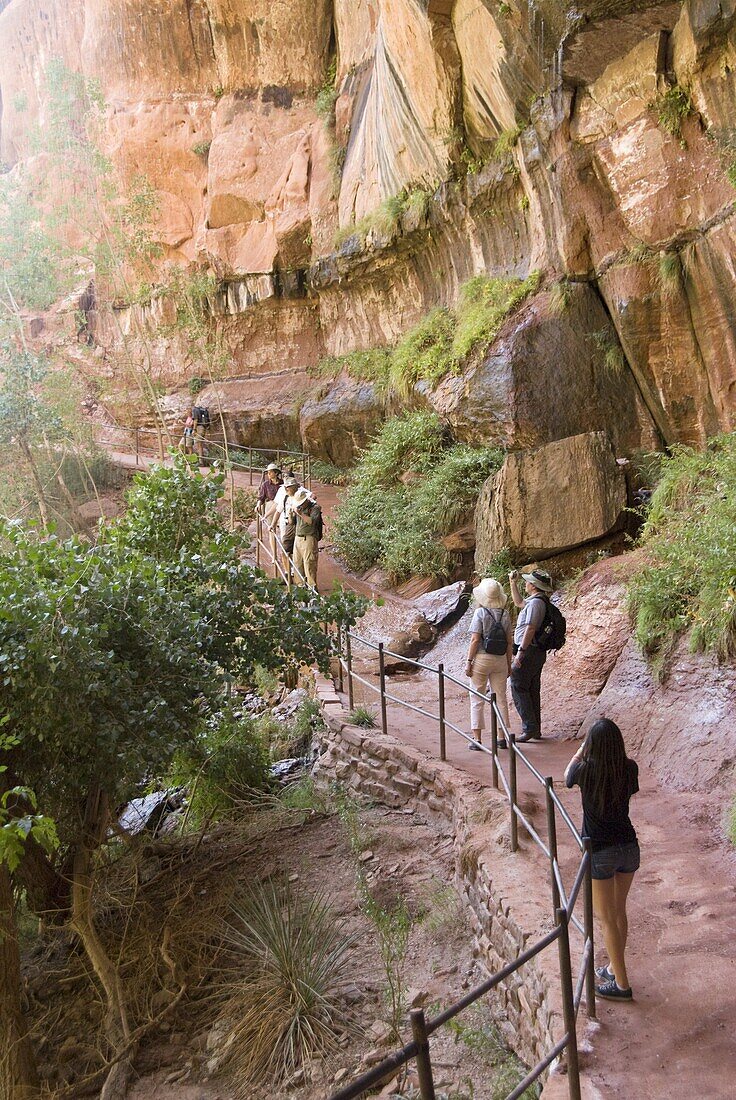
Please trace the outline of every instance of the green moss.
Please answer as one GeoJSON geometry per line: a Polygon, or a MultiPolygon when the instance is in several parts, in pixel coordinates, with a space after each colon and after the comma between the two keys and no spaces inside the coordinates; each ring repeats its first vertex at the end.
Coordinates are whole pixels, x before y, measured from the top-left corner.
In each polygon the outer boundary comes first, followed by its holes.
{"type": "Polygon", "coordinates": [[[196,142],[192,148],[192,152],[197,156],[206,159],[209,153],[211,142],[210,140],[196,142]]]}
{"type": "Polygon", "coordinates": [[[712,653],[719,661],[733,660],[736,653],[736,432],[715,437],[702,453],[683,446],[675,448],[671,458],[665,460],[640,539],[646,551],[646,562],[629,581],[628,603],[638,644],[652,658],[656,671],[662,675],[667,658],[682,631],[690,630],[691,649],[712,653]]]}

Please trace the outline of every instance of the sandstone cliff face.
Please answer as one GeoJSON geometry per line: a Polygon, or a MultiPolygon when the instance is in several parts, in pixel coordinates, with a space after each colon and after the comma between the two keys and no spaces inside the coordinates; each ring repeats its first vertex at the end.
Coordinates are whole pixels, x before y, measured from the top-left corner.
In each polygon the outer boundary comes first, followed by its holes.
{"type": "MultiPolygon", "coordinates": [[[[2,51],[0,155],[9,168],[31,155],[30,124],[45,117],[43,70],[53,56],[99,81],[107,101],[104,146],[128,177],[144,172],[159,194],[158,235],[165,261],[214,272],[223,288],[214,314],[230,352],[232,377],[308,369],[323,355],[392,343],[433,306],[454,304],[461,284],[477,273],[524,276],[537,268],[545,274],[540,295],[463,376],[414,397],[445,413],[460,439],[500,441],[518,450],[593,428],[606,431],[620,453],[676,440],[698,443],[717,430],[733,428],[736,407],[735,192],[725,172],[732,158],[736,112],[736,47],[733,3],[588,3],[581,14],[546,3],[497,4],[494,0],[270,0],[72,0],[67,4],[12,0],[0,13],[2,51]],[[333,248],[332,235],[409,186],[431,191],[428,209],[333,248]],[[668,131],[659,119],[657,103],[674,83],[687,90],[692,111],[683,110],[668,131]],[[319,115],[316,101],[332,56],[336,61],[334,125],[319,115]],[[563,276],[574,281],[566,314],[549,311],[548,288],[563,276]]],[[[172,389],[197,370],[184,344],[160,333],[151,360],[158,383],[172,389]]],[[[119,309],[114,323],[99,325],[109,371],[116,372],[116,330],[134,327],[119,309]]],[[[302,375],[329,417],[345,404],[344,386],[331,398],[302,375]]],[[[323,433],[311,414],[301,421],[311,445],[323,433]]],[[[364,415],[366,392],[353,388],[364,415]]]]}

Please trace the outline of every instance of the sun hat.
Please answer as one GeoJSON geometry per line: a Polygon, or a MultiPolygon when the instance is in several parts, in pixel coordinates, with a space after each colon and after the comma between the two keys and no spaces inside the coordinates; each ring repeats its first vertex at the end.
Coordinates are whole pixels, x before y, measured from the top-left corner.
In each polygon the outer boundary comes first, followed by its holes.
{"type": "Polygon", "coordinates": [[[554,586],[550,574],[545,570],[539,569],[535,569],[530,572],[521,574],[523,580],[531,584],[539,590],[552,593],[554,586]]]}
{"type": "Polygon", "coordinates": [[[295,505],[298,508],[309,501],[313,501],[313,498],[307,489],[302,487],[297,490],[292,499],[295,505]]]}
{"type": "Polygon", "coordinates": [[[283,483],[285,488],[294,487],[299,487],[299,481],[294,477],[286,477],[283,483]]]}
{"type": "Polygon", "coordinates": [[[270,463],[266,468],[266,472],[275,471],[281,473],[281,468],[275,463],[270,463]]]}
{"type": "Polygon", "coordinates": [[[505,607],[507,600],[506,594],[498,581],[492,578],[484,578],[473,590],[472,594],[475,601],[478,605],[486,609],[493,608],[501,609],[505,607]]]}

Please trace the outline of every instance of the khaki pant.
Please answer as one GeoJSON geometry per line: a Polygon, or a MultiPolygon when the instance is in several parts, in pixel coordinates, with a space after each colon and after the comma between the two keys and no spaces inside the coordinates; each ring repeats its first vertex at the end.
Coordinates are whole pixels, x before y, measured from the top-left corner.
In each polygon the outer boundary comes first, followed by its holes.
{"type": "MultiPolygon", "coordinates": [[[[295,568],[301,572],[306,579],[307,585],[316,588],[319,550],[317,538],[313,535],[305,536],[297,535],[295,539],[293,559],[295,568]]],[[[297,575],[294,579],[301,585],[301,580],[297,575]]]]}
{"type": "MultiPolygon", "coordinates": [[[[509,720],[506,687],[508,672],[507,656],[478,652],[473,660],[471,681],[474,688],[485,695],[495,691],[497,707],[508,731],[509,720]]],[[[471,729],[483,730],[485,702],[470,694],[471,729]]],[[[503,737],[503,732],[499,727],[499,738],[503,737]]]]}
{"type": "Polygon", "coordinates": [[[277,510],[275,501],[266,501],[264,511],[264,517],[265,521],[268,526],[270,548],[272,561],[276,561],[276,556],[277,546],[275,537],[277,510]]]}

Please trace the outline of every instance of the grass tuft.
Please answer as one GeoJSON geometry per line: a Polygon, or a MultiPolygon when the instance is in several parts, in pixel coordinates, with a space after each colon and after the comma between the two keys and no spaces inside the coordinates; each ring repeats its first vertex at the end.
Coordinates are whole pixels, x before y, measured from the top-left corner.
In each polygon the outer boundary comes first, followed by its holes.
{"type": "Polygon", "coordinates": [[[288,884],[265,883],[254,887],[233,903],[231,919],[223,938],[241,961],[220,1017],[227,1028],[228,1066],[233,1078],[236,1097],[252,1097],[252,1085],[267,1078],[273,1082],[283,1081],[317,1056],[332,1053],[337,1047],[337,1037],[344,1029],[344,1011],[339,993],[348,974],[349,952],[356,938],[347,934],[322,892],[309,897],[294,892],[288,884]]]}
{"type": "Polygon", "coordinates": [[[682,142],[682,120],[693,111],[693,106],[689,92],[676,83],[654,101],[653,105],[656,112],[659,125],[667,132],[682,142]]]}
{"type": "Polygon", "coordinates": [[[638,645],[651,657],[657,674],[663,677],[667,659],[680,635],[689,629],[691,650],[711,653],[720,661],[732,661],[736,655],[736,432],[715,437],[702,453],[680,445],[674,449],[671,457],[663,460],[661,477],[653,493],[640,541],[647,553],[647,562],[629,581],[628,604],[638,645]]]}
{"type": "Polygon", "coordinates": [[[356,706],[350,713],[348,717],[351,724],[355,725],[361,728],[371,729],[376,727],[376,719],[374,713],[368,708],[364,706],[356,706]]]}

